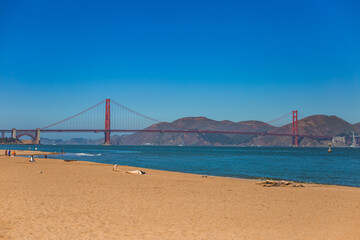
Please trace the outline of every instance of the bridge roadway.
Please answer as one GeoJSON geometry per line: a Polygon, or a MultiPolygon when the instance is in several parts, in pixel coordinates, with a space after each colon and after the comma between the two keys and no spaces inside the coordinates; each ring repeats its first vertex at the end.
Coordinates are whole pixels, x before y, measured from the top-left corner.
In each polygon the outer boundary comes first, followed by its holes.
{"type": "MultiPolygon", "coordinates": [[[[315,135],[306,135],[300,134],[296,135],[289,133],[282,133],[260,132],[254,132],[232,131],[224,131],[202,130],[169,130],[147,129],[138,130],[136,129],[113,129],[109,130],[101,129],[46,129],[42,130],[40,129],[41,132],[55,133],[56,132],[91,132],[95,133],[104,132],[102,133],[109,132],[124,132],[122,133],[131,132],[135,132],[158,133],[187,133],[210,134],[235,134],[248,135],[271,136],[284,136],[304,138],[321,139],[325,140],[330,139],[330,140],[334,137],[323,135],[325,136],[315,135]]],[[[26,133],[34,133],[37,131],[28,129],[24,130],[20,129],[16,129],[17,132],[26,133]]],[[[11,132],[14,130],[0,130],[0,132],[11,132]]]]}

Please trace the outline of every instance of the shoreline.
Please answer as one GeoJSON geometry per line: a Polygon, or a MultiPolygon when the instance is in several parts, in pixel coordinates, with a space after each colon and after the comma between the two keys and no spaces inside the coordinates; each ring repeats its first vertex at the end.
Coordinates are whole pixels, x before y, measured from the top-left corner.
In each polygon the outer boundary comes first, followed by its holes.
{"type": "MultiPolygon", "coordinates": [[[[181,145],[183,146],[177,145],[116,145],[94,144],[84,144],[86,145],[80,144],[66,144],[62,145],[62,144],[57,145],[47,144],[0,144],[1,147],[10,146],[29,146],[34,147],[61,146],[105,146],[112,147],[110,146],[123,147],[178,147],[185,148],[190,147],[188,148],[194,147],[199,148],[203,147],[205,148],[209,147],[218,148],[289,148],[293,149],[310,148],[315,148],[328,149],[328,145],[320,146],[300,146],[296,147],[292,146],[280,146],[276,145],[272,146],[263,146],[259,145],[259,146],[237,145],[181,145]]],[[[353,149],[352,145],[346,146],[336,146],[332,145],[332,148],[337,148],[341,149],[344,148],[348,148],[353,149]]],[[[356,149],[360,148],[360,147],[355,147],[355,150],[356,149]]]]}
{"type": "MultiPolygon", "coordinates": [[[[200,176],[218,177],[221,178],[235,179],[252,181],[256,181],[256,182],[269,180],[278,181],[287,181],[297,183],[327,186],[336,186],[343,187],[356,188],[360,189],[360,187],[345,185],[333,184],[317,183],[315,182],[297,181],[289,179],[272,178],[256,177],[243,178],[241,177],[231,177],[219,175],[212,175],[202,174],[187,172],[174,171],[158,169],[149,168],[145,168],[137,166],[129,165],[122,165],[116,164],[121,167],[128,167],[140,169],[160,171],[171,173],[175,173],[190,174],[200,176]]],[[[105,163],[92,161],[84,160],[70,160],[73,161],[77,161],[94,163],[103,164],[111,166],[115,165],[115,164],[105,163]]],[[[61,155],[61,153],[54,153],[54,155],[61,155]]],[[[66,161],[65,159],[61,159],[54,159],[56,160],[61,160],[66,161]]]]}
{"type": "Polygon", "coordinates": [[[10,150],[11,152],[10,157],[23,156],[28,156],[32,155],[36,156],[51,155],[57,155],[61,153],[53,152],[42,151],[32,150],[23,150],[5,149],[1,149],[0,152],[0,156],[4,156],[5,157],[9,155],[5,155],[5,150],[8,151],[10,150]],[[16,155],[13,154],[14,151],[16,155]]]}
{"type": "Polygon", "coordinates": [[[360,218],[360,189],[355,187],[314,184],[304,184],[306,187],[264,187],[258,184],[261,181],[213,176],[202,177],[202,175],[148,169],[126,166],[118,166],[123,172],[113,172],[111,164],[82,161],[66,162],[61,159],[37,158],[35,163],[30,163],[25,157],[10,157],[0,156],[0,185],[3,194],[0,195],[0,239],[177,239],[315,239],[360,239],[360,218]],[[124,172],[139,169],[152,175],[132,175],[124,172]]]}
{"type": "MultiPolygon", "coordinates": [[[[296,183],[309,184],[319,185],[330,186],[336,186],[345,187],[356,188],[360,188],[360,187],[354,186],[335,184],[330,184],[313,182],[299,181],[288,179],[274,178],[268,177],[270,178],[260,177],[248,177],[250,178],[224,176],[222,175],[210,175],[202,174],[187,172],[174,171],[158,169],[146,168],[130,165],[116,165],[120,166],[136,168],[140,168],[144,169],[149,170],[163,171],[171,173],[175,173],[192,174],[202,176],[219,177],[232,179],[236,179],[254,181],[264,181],[268,180],[279,181],[288,181],[296,183]]],[[[22,157],[26,157],[32,155],[36,156],[51,155],[62,155],[62,153],[56,152],[41,151],[25,150],[13,150],[17,152],[16,156],[22,157]]],[[[114,164],[98,162],[85,160],[70,160],[73,161],[89,162],[93,163],[104,164],[112,166],[114,164]]],[[[66,161],[65,159],[57,158],[54,160],[61,160],[66,161]]],[[[0,149],[0,156],[4,156],[3,151],[2,153],[0,149]]]]}

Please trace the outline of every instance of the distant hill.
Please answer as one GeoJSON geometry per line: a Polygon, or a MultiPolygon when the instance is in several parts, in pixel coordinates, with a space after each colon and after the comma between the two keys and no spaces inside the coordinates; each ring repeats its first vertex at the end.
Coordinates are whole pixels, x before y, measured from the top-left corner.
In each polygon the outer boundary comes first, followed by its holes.
{"type": "MultiPolygon", "coordinates": [[[[114,138],[112,138],[112,143],[116,145],[198,145],[202,146],[209,145],[240,145],[252,141],[250,140],[256,136],[248,135],[236,135],[214,134],[181,133],[137,133],[133,134],[114,138]]],[[[217,121],[202,117],[186,117],[174,121],[170,123],[161,123],[150,126],[148,129],[164,130],[165,129],[181,129],[204,130],[211,130],[218,131],[222,130],[227,131],[245,131],[262,132],[274,129],[274,127],[263,122],[257,121],[252,121],[234,122],[226,120],[224,121],[217,121]]]]}
{"type": "MultiPolygon", "coordinates": [[[[340,118],[335,116],[317,115],[313,115],[300,120],[298,123],[299,133],[305,135],[315,135],[342,136],[351,136],[353,131],[357,133],[359,130],[356,126],[349,123],[340,118]]],[[[252,145],[271,146],[290,146],[292,143],[292,137],[259,136],[261,137],[254,138],[251,143],[252,145]]],[[[328,140],[324,141],[314,139],[304,138],[300,140],[299,146],[326,146],[329,142],[328,140]]],[[[291,133],[292,129],[292,124],[289,124],[282,127],[268,131],[275,133],[291,133]]]]}
{"type": "Polygon", "coordinates": [[[98,145],[103,143],[103,140],[101,139],[92,139],[78,138],[74,138],[67,140],[57,139],[41,138],[40,141],[41,144],[48,145],[98,145]]]}
{"type": "MultiPolygon", "coordinates": [[[[171,145],[176,146],[180,145],[187,146],[292,146],[292,137],[262,136],[255,135],[211,134],[183,133],[150,133],[140,132],[132,134],[119,136],[120,135],[111,135],[111,141],[113,145],[171,145]]],[[[281,127],[275,127],[260,121],[248,121],[234,122],[226,120],[222,121],[217,121],[203,117],[186,117],[170,122],[164,122],[153,125],[146,129],[166,130],[173,129],[201,130],[226,131],[270,132],[273,133],[292,133],[292,123],[281,127]]],[[[352,136],[353,131],[360,136],[360,123],[355,124],[351,124],[336,116],[314,115],[303,119],[299,120],[299,133],[306,135],[325,135],[342,137],[343,136],[352,136]]],[[[40,143],[54,145],[68,144],[75,145],[98,145],[103,143],[104,138],[96,139],[75,138],[68,140],[62,140],[60,139],[54,140],[42,138],[40,143]]],[[[320,140],[305,138],[299,138],[299,146],[327,146],[330,140],[320,140]]],[[[352,140],[348,137],[344,143],[340,141],[332,144],[336,146],[349,146],[352,140]]]]}
{"type": "Polygon", "coordinates": [[[357,133],[360,134],[360,122],[353,125],[357,128],[357,133]]]}

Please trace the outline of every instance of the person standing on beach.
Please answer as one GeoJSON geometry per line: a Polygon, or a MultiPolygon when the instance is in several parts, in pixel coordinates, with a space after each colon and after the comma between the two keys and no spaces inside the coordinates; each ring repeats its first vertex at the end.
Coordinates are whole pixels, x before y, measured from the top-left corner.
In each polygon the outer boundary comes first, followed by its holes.
{"type": "Polygon", "coordinates": [[[7,150],[5,150],[5,156],[7,156],[7,150]]]}
{"type": "Polygon", "coordinates": [[[10,158],[11,152],[11,150],[8,151],[8,155],[10,158]]]}
{"type": "Polygon", "coordinates": [[[34,157],[33,159],[33,154],[30,158],[29,162],[35,162],[34,157]]]}

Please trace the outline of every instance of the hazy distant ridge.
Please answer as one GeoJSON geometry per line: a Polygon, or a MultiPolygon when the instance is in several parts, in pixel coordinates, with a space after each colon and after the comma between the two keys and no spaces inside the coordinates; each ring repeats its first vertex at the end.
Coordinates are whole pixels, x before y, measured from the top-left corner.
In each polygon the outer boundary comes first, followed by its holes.
{"type": "MultiPolygon", "coordinates": [[[[121,136],[113,135],[111,139],[113,145],[177,145],[190,146],[194,145],[203,146],[289,146],[293,143],[291,137],[262,136],[250,135],[201,134],[191,133],[140,133],[142,132],[121,136]]],[[[185,129],[223,131],[238,131],[261,132],[286,133],[291,133],[291,124],[280,127],[275,127],[260,121],[248,121],[234,122],[226,120],[222,121],[218,121],[202,117],[186,117],[174,121],[170,123],[166,122],[156,124],[149,127],[148,129],[155,129],[159,130],[168,129],[185,129]]],[[[360,134],[360,123],[355,124],[351,124],[340,118],[335,116],[316,115],[299,120],[299,134],[308,135],[351,136],[353,131],[357,134],[360,134]]],[[[103,142],[103,138],[95,140],[80,138],[69,139],[65,141],[58,139],[59,140],[41,139],[42,144],[62,144],[85,145],[100,144],[103,142]]],[[[329,141],[321,141],[305,138],[300,140],[300,146],[326,146],[329,141]]],[[[337,143],[334,145],[343,146],[349,145],[349,144],[337,143]]]]}

